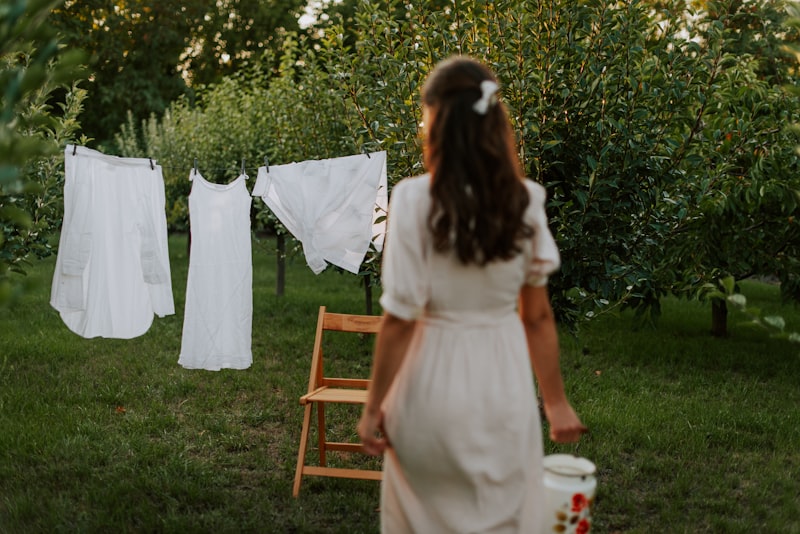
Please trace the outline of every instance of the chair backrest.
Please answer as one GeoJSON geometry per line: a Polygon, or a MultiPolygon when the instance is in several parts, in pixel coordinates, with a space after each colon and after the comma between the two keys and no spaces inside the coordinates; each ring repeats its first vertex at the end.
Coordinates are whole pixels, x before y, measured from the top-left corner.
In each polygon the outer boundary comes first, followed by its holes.
{"type": "Polygon", "coordinates": [[[375,334],[379,331],[382,320],[382,316],[333,313],[327,312],[325,306],[320,306],[316,331],[315,341],[313,350],[308,392],[309,393],[322,386],[341,387],[356,387],[365,388],[368,384],[368,379],[350,378],[334,378],[325,376],[323,360],[323,340],[325,332],[341,332],[367,334],[375,334]]]}

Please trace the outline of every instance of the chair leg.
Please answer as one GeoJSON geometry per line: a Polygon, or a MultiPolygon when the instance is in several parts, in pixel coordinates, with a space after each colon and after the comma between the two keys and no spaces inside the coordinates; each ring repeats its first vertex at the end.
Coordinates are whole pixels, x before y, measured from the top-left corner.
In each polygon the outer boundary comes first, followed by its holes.
{"type": "Polygon", "coordinates": [[[305,405],[303,424],[302,428],[295,476],[294,480],[292,493],[293,497],[297,497],[299,493],[305,459],[308,437],[310,429],[310,422],[312,405],[310,403],[305,405]]]}
{"type": "Polygon", "coordinates": [[[318,427],[318,445],[320,460],[320,467],[326,467],[326,437],[325,414],[325,407],[323,402],[317,403],[318,427]]]}

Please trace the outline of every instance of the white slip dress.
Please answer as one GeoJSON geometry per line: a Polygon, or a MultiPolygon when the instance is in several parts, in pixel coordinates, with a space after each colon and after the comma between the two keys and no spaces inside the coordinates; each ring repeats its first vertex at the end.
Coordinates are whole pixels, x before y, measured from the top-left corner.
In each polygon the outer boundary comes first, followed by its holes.
{"type": "Polygon", "coordinates": [[[185,368],[217,371],[221,369],[246,369],[252,365],[252,267],[250,210],[252,199],[245,185],[246,175],[241,175],[229,184],[210,183],[194,170],[191,178],[193,182],[189,200],[191,244],[181,348],[178,363],[185,368]]]}

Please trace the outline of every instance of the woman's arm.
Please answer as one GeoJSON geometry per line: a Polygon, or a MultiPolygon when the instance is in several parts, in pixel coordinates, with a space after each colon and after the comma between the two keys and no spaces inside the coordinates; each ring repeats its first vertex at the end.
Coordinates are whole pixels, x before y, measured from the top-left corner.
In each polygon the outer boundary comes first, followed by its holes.
{"type": "Polygon", "coordinates": [[[545,414],[550,424],[550,438],[556,442],[576,442],[587,430],[574,411],[566,397],[559,362],[559,347],[556,326],[546,287],[525,285],[520,292],[520,313],[525,329],[531,362],[544,404],[545,414]]]}
{"type": "Polygon", "coordinates": [[[379,435],[382,426],[383,414],[381,410],[382,403],[395,377],[403,362],[417,321],[404,320],[389,313],[384,313],[382,325],[377,335],[368,399],[358,426],[358,433],[367,454],[377,455],[382,454],[387,445],[386,436],[379,435]]]}

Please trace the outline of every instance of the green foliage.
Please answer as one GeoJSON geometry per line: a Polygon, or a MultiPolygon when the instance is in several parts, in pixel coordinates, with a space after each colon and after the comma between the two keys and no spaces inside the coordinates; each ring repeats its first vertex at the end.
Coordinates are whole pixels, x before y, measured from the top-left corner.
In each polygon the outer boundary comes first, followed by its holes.
{"type": "MultiPolygon", "coordinates": [[[[307,2],[303,0],[227,0],[215,4],[207,2],[193,2],[203,10],[203,18],[195,21],[191,30],[191,42],[195,45],[185,61],[185,68],[194,86],[219,82],[223,77],[234,74],[247,66],[248,62],[266,52],[276,57],[287,36],[299,30],[298,19],[307,2]]],[[[183,1],[182,10],[188,3],[183,1]]]]}
{"type": "MultiPolygon", "coordinates": [[[[442,59],[461,52],[482,59],[497,73],[518,137],[519,156],[530,177],[548,187],[550,219],[562,252],[563,267],[550,283],[558,318],[571,324],[621,305],[635,308],[640,317],[657,318],[662,297],[670,293],[693,298],[702,286],[727,275],[777,274],[785,298],[800,299],[799,258],[800,226],[796,218],[800,187],[795,136],[787,126],[798,121],[798,98],[774,83],[795,79],[778,52],[774,34],[779,3],[748,4],[747,10],[735,1],[711,4],[690,16],[676,5],[654,7],[653,2],[572,2],[567,0],[505,1],[489,3],[455,3],[430,10],[395,1],[380,4],[361,0],[343,7],[348,19],[331,16],[311,38],[286,38],[276,73],[253,69],[204,91],[196,108],[184,102],[175,105],[159,127],[156,119],[147,133],[186,117],[180,139],[203,123],[212,124],[192,146],[213,146],[205,157],[225,153],[229,135],[241,108],[259,117],[249,134],[259,141],[239,139],[239,147],[251,147],[259,160],[265,153],[273,163],[345,155],[364,150],[387,150],[390,186],[402,178],[423,172],[418,127],[421,117],[419,90],[428,72],[442,59]]],[[[379,255],[371,254],[364,271],[379,279],[379,255]]],[[[170,154],[147,149],[162,160],[170,154]]]]}
{"type": "MultiPolygon", "coordinates": [[[[798,120],[798,97],[774,84],[777,79],[792,80],[793,71],[784,67],[778,76],[776,66],[781,64],[774,49],[774,36],[764,37],[764,46],[769,45],[771,51],[760,56],[751,48],[744,47],[741,43],[758,41],[758,32],[744,38],[741,22],[742,13],[731,5],[709,25],[719,35],[720,71],[705,102],[699,109],[698,120],[702,127],[687,162],[687,179],[681,181],[668,193],[670,202],[676,209],[671,212],[671,229],[665,244],[672,256],[662,261],[661,284],[679,294],[691,297],[704,286],[731,275],[738,281],[754,275],[774,275],[780,279],[783,298],[797,301],[800,297],[800,280],[797,275],[800,264],[800,229],[795,221],[800,201],[800,181],[798,174],[797,136],[790,127],[798,120]],[[765,72],[765,64],[770,64],[770,74],[765,72]]],[[[763,29],[774,25],[775,1],[747,6],[747,17],[763,16],[763,29]]],[[[792,31],[784,35],[788,39],[797,33],[792,31]]]]}
{"type": "MultiPolygon", "coordinates": [[[[188,222],[186,198],[190,189],[189,174],[196,158],[201,174],[213,181],[226,181],[237,176],[244,158],[249,176],[255,179],[256,169],[267,161],[271,164],[339,156],[352,153],[354,146],[346,137],[348,116],[342,102],[333,95],[318,91],[327,84],[327,77],[318,66],[313,51],[303,52],[295,39],[288,39],[277,75],[272,76],[257,64],[200,91],[194,105],[185,99],[177,100],[161,118],[153,116],[139,128],[132,116],[115,139],[123,155],[154,157],[164,166],[168,205],[168,221],[171,229],[186,229],[188,222]]],[[[262,210],[258,219],[270,227],[276,222],[262,210]]]]}
{"type": "Polygon", "coordinates": [[[409,10],[397,17],[400,2],[381,7],[362,1],[350,26],[332,24],[322,39],[327,71],[334,74],[331,90],[349,100],[359,119],[355,134],[361,143],[374,143],[388,150],[392,164],[391,182],[421,172],[417,134],[419,85],[437,61],[457,52],[472,55],[489,63],[501,79],[503,96],[517,129],[520,157],[530,176],[548,187],[549,214],[562,251],[563,267],[550,286],[561,321],[572,323],[621,302],[655,318],[661,297],[669,292],[686,294],[725,271],[744,277],[757,272],[781,273],[785,295],[795,298],[798,234],[792,223],[798,182],[792,135],[782,126],[797,115],[797,100],[763,79],[761,58],[728,52],[742,35],[741,25],[705,12],[691,22],[654,11],[649,3],[558,2],[551,1],[456,5],[440,10],[409,10]],[[745,173],[750,177],[732,199],[729,186],[745,173]],[[707,198],[724,198],[725,206],[709,212],[707,198]],[[743,132],[735,142],[726,135],[735,129],[743,132]],[[720,149],[721,138],[730,142],[720,149]]]}
{"type": "Polygon", "coordinates": [[[675,269],[683,269],[676,278],[681,291],[693,292],[697,284],[732,274],[738,280],[759,274],[773,274],[780,277],[783,296],[796,300],[800,297],[800,286],[797,279],[800,236],[800,228],[794,223],[798,208],[800,181],[797,177],[798,157],[793,148],[798,139],[787,127],[796,120],[797,99],[768,88],[766,83],[755,78],[753,70],[728,69],[721,79],[716,105],[705,114],[705,127],[701,133],[703,137],[694,154],[698,164],[694,171],[695,179],[683,181],[670,193],[676,208],[669,249],[675,254],[671,261],[675,269]]]}
{"type": "Polygon", "coordinates": [[[739,291],[734,276],[728,276],[719,280],[717,286],[708,283],[703,287],[704,293],[704,298],[724,300],[748,318],[748,324],[768,331],[773,338],[784,339],[796,343],[800,343],[800,333],[786,330],[786,321],[782,316],[771,313],[767,313],[758,307],[749,305],[747,297],[739,291]]]}
{"type": "Polygon", "coordinates": [[[93,103],[82,112],[80,120],[87,135],[98,144],[107,143],[123,121],[129,109],[141,120],[153,112],[162,113],[172,100],[186,91],[186,85],[177,70],[181,55],[187,46],[187,36],[193,22],[202,15],[198,7],[191,4],[181,7],[182,2],[163,0],[156,2],[137,0],[122,3],[109,0],[73,0],[53,10],[49,18],[70,47],[83,49],[90,53],[90,75],[86,85],[89,100],[93,103]]]}
{"type": "Polygon", "coordinates": [[[662,207],[663,192],[683,178],[682,168],[697,133],[697,106],[705,96],[718,68],[716,53],[654,25],[644,2],[608,5],[585,3],[570,10],[542,2],[519,25],[534,24],[534,39],[507,37],[517,51],[515,58],[514,103],[522,133],[521,152],[531,176],[548,186],[550,214],[562,252],[563,264],[560,274],[553,279],[553,296],[562,319],[572,321],[595,314],[608,303],[625,299],[632,305],[648,304],[653,312],[663,291],[654,278],[663,252],[663,239],[668,227],[662,207]]]}
{"type": "Polygon", "coordinates": [[[44,21],[54,2],[30,2],[19,0],[4,6],[0,11],[0,86],[5,87],[0,103],[0,218],[0,306],[6,306],[24,291],[26,266],[31,256],[44,257],[51,253],[48,239],[61,222],[63,180],[62,159],[57,152],[74,139],[78,128],[77,117],[86,93],[71,81],[77,78],[82,55],[78,52],[61,50],[52,30],[44,21]],[[61,89],[63,96],[57,101],[56,91],[61,89]]]}
{"type": "Polygon", "coordinates": [[[167,198],[168,221],[172,230],[185,230],[188,226],[188,211],[187,198],[191,185],[189,178],[197,159],[198,171],[211,181],[226,181],[236,176],[241,169],[242,158],[252,165],[263,159],[264,149],[259,133],[262,125],[264,106],[261,101],[266,95],[260,77],[257,73],[246,87],[240,88],[236,78],[226,79],[218,85],[207,88],[199,94],[200,107],[191,106],[185,99],[177,100],[159,120],[154,116],[145,122],[141,132],[130,114],[128,122],[117,137],[117,143],[123,156],[153,157],[163,165],[167,198]]]}
{"type": "Polygon", "coordinates": [[[219,81],[223,76],[235,73],[250,59],[279,48],[287,29],[297,30],[296,14],[303,4],[299,0],[272,2],[257,0],[229,0],[214,2],[198,0],[133,0],[122,2],[107,0],[72,0],[62,8],[53,10],[51,19],[71,46],[83,48],[92,54],[91,75],[87,87],[91,104],[80,117],[88,135],[101,144],[108,145],[130,112],[137,124],[152,114],[161,115],[178,96],[189,95],[206,84],[219,81]]]}
{"type": "Polygon", "coordinates": [[[791,83],[796,64],[794,60],[785,50],[785,44],[798,42],[800,36],[796,29],[786,26],[785,21],[788,11],[796,2],[784,0],[747,0],[723,1],[715,0],[704,2],[710,18],[721,22],[726,32],[724,47],[725,51],[736,56],[747,56],[757,63],[755,70],[758,78],[773,84],[791,83]]]}

